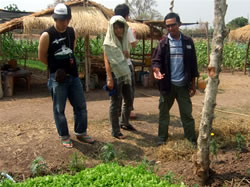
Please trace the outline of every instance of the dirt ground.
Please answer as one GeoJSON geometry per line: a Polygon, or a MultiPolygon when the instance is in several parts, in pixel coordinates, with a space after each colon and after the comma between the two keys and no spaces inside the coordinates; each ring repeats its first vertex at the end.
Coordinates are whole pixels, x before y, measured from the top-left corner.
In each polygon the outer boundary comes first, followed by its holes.
{"type": "MultiPolygon", "coordinates": [[[[158,124],[158,109],[159,93],[157,89],[142,88],[139,85],[136,90],[135,107],[135,111],[137,114],[137,119],[131,121],[138,131],[134,133],[122,131],[128,138],[124,140],[117,140],[112,137],[108,117],[109,99],[106,92],[102,89],[92,90],[86,94],[88,113],[88,132],[97,142],[93,145],[85,144],[78,141],[73,134],[73,119],[72,108],[68,102],[66,109],[66,114],[68,121],[72,140],[74,144],[74,148],[70,149],[65,148],[60,144],[52,114],[52,102],[47,90],[46,79],[42,76],[33,73],[32,80],[31,91],[25,90],[25,81],[21,79],[16,81],[15,88],[15,93],[13,97],[4,97],[0,102],[0,171],[4,171],[12,175],[14,179],[19,181],[31,176],[30,167],[31,162],[38,156],[42,156],[46,161],[50,170],[55,173],[61,173],[66,172],[69,160],[74,152],[84,155],[86,159],[86,167],[93,167],[102,161],[99,159],[100,148],[107,143],[112,143],[119,156],[121,163],[135,165],[145,159],[155,164],[157,174],[160,176],[166,175],[169,171],[173,172],[177,178],[181,177],[181,180],[190,186],[198,184],[198,180],[193,173],[194,166],[191,160],[191,155],[197,151],[184,140],[183,129],[180,124],[178,108],[176,102],[171,110],[171,124],[169,128],[170,137],[167,145],[156,147],[158,124]]],[[[249,172],[250,164],[250,147],[249,143],[250,135],[250,77],[241,72],[237,72],[233,75],[230,73],[220,73],[220,83],[217,98],[217,103],[213,125],[215,131],[215,135],[228,132],[234,135],[238,131],[246,135],[247,145],[247,149],[236,157],[236,148],[233,143],[220,148],[216,158],[212,158],[211,168],[214,172],[210,181],[210,186],[250,186],[250,176],[249,172]]],[[[196,130],[198,134],[203,101],[204,97],[204,93],[198,91],[196,95],[192,98],[193,104],[193,113],[196,123],[196,130]]]]}

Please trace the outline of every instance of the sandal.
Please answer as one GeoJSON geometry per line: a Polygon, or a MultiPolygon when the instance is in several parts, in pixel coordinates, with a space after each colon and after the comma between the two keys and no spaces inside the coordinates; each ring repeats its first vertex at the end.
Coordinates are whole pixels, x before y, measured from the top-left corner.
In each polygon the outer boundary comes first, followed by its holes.
{"type": "Polygon", "coordinates": [[[91,136],[85,135],[83,136],[77,136],[77,139],[82,142],[92,144],[96,143],[95,142],[95,140],[90,137],[91,136]]]}
{"type": "Polygon", "coordinates": [[[127,137],[125,136],[120,132],[121,133],[116,134],[118,135],[114,135],[112,136],[118,139],[125,139],[127,137]]]}
{"type": "Polygon", "coordinates": [[[67,140],[61,140],[63,146],[67,148],[72,148],[73,146],[73,144],[71,140],[69,139],[65,139],[67,140]]]}
{"type": "Polygon", "coordinates": [[[130,124],[128,125],[121,125],[121,128],[128,131],[138,131],[130,124]]]}

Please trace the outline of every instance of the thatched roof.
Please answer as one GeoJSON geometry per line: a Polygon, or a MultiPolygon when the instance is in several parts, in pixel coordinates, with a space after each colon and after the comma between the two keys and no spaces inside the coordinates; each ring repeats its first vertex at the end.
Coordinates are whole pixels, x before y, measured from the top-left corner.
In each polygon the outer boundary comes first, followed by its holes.
{"type": "MultiPolygon", "coordinates": [[[[92,1],[88,1],[88,5],[86,8],[85,5],[84,0],[78,0],[64,3],[71,7],[72,11],[72,19],[69,26],[73,26],[78,36],[86,36],[86,34],[94,35],[107,33],[106,32],[108,25],[108,20],[115,14],[112,10],[105,7],[92,1]]],[[[19,28],[24,28],[24,33],[33,33],[35,29],[35,32],[40,32],[46,28],[53,25],[55,21],[51,18],[54,8],[49,8],[49,9],[34,13],[30,16],[26,16],[16,19],[10,21],[0,25],[0,34],[6,32],[19,28]]],[[[138,40],[144,36],[145,38],[149,37],[150,33],[150,28],[145,24],[140,23],[129,23],[130,27],[136,30],[138,40]]]]}
{"type": "Polygon", "coordinates": [[[245,26],[237,29],[235,30],[230,31],[229,36],[229,40],[232,41],[232,40],[244,42],[248,42],[250,39],[250,24],[249,24],[245,26]]]}
{"type": "MultiPolygon", "coordinates": [[[[78,7],[72,7],[72,19],[70,22],[69,26],[72,26],[75,30],[76,34],[79,36],[85,36],[88,34],[92,35],[96,35],[101,33],[105,33],[107,28],[108,20],[100,10],[94,7],[82,7],[76,6],[78,7]]],[[[23,19],[23,23],[24,33],[27,34],[33,34],[35,29],[38,33],[45,29],[53,25],[54,25],[54,21],[52,17],[50,16],[40,17],[28,16],[23,19]]]]}
{"type": "MultiPolygon", "coordinates": [[[[27,18],[28,17],[33,17],[31,18],[37,17],[41,17],[48,16],[52,15],[54,8],[50,8],[45,10],[31,14],[30,16],[26,16],[19,18],[14,19],[8,22],[2,23],[4,24],[0,24],[0,34],[6,32],[16,29],[24,28],[23,27],[23,20],[27,18]]],[[[93,7],[103,14],[102,17],[103,17],[107,20],[109,20],[114,14],[112,10],[104,7],[104,6],[99,4],[92,1],[88,1],[88,6],[93,8],[93,7]]],[[[78,6],[82,7],[86,4],[84,4],[84,0],[77,0],[68,2],[64,3],[66,4],[73,8],[78,6]]],[[[99,20],[99,16],[94,19],[99,20]]],[[[86,20],[84,19],[80,20],[83,22],[86,20]]]]}
{"type": "Polygon", "coordinates": [[[2,23],[12,20],[12,19],[21,17],[29,15],[33,13],[34,12],[26,12],[18,11],[20,12],[12,11],[11,11],[0,9],[0,23],[2,23]]]}

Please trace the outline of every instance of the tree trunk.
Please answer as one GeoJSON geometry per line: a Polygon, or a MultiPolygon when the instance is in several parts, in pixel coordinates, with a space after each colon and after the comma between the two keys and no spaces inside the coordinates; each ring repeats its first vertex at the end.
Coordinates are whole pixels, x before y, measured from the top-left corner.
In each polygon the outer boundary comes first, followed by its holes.
{"type": "Polygon", "coordinates": [[[196,170],[196,174],[200,179],[203,186],[208,183],[210,167],[209,148],[213,118],[214,118],[214,109],[216,105],[216,97],[219,81],[219,76],[221,63],[222,59],[223,45],[224,39],[228,32],[226,31],[224,19],[226,12],[227,7],[226,0],[214,0],[214,30],[212,44],[212,51],[210,57],[210,62],[208,68],[208,82],[205,95],[204,101],[204,105],[202,111],[202,116],[200,124],[199,134],[198,141],[198,150],[196,155],[194,159],[196,170]]]}

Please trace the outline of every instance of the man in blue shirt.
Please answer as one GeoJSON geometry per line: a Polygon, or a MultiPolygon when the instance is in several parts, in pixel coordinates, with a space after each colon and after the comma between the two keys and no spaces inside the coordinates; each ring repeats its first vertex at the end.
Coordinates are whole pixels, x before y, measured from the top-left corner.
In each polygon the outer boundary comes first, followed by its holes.
{"type": "Polygon", "coordinates": [[[190,97],[194,96],[196,91],[195,84],[195,77],[198,77],[199,75],[197,67],[197,62],[194,44],[192,39],[182,34],[179,30],[181,23],[179,15],[175,13],[170,13],[166,15],[164,21],[168,33],[167,37],[163,38],[159,43],[157,47],[154,52],[152,59],[152,64],[154,73],[154,77],[159,80],[160,99],[159,108],[160,112],[159,117],[159,124],[158,135],[159,139],[158,144],[159,146],[164,144],[167,140],[168,136],[168,129],[170,118],[169,112],[176,98],[179,107],[180,115],[184,130],[185,137],[191,142],[196,145],[197,138],[195,134],[195,125],[194,120],[192,116],[192,103],[190,97]]]}

